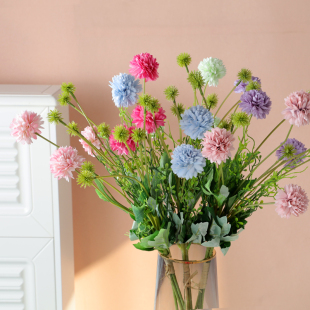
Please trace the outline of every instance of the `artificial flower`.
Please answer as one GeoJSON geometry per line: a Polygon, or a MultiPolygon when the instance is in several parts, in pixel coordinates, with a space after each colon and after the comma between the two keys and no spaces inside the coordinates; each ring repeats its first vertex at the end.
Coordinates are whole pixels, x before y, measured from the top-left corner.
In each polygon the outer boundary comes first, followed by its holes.
{"type": "Polygon", "coordinates": [[[189,136],[193,139],[202,139],[205,132],[211,129],[214,123],[214,118],[211,112],[202,106],[198,105],[197,106],[193,106],[188,109],[181,115],[182,119],[180,121],[180,125],[185,134],[189,136]]]}
{"type": "Polygon", "coordinates": [[[187,180],[197,176],[198,174],[202,172],[206,164],[206,161],[203,157],[200,150],[194,148],[192,145],[183,144],[176,147],[173,152],[171,161],[172,165],[171,167],[173,171],[178,177],[187,179],[187,180]]]}
{"type": "Polygon", "coordinates": [[[69,178],[74,178],[72,172],[80,168],[82,164],[85,159],[79,155],[76,149],[71,147],[72,146],[67,146],[65,147],[61,147],[56,150],[52,155],[50,159],[50,169],[53,175],[59,179],[64,178],[69,182],[69,178]]]}
{"type": "Polygon", "coordinates": [[[30,144],[33,142],[32,139],[37,139],[37,137],[36,133],[41,134],[41,130],[39,129],[43,129],[42,124],[44,123],[42,117],[36,113],[34,112],[28,111],[24,111],[24,112],[16,116],[10,124],[11,134],[13,136],[16,138],[17,142],[21,142],[23,144],[28,143],[26,144],[30,144]]]}
{"type": "MultiPolygon", "coordinates": [[[[307,150],[304,144],[294,138],[290,139],[290,137],[276,152],[276,156],[277,156],[279,160],[288,160],[291,158],[305,152],[307,150]]],[[[293,158],[293,159],[285,163],[285,166],[289,166],[290,168],[294,168],[297,164],[303,162],[302,158],[295,159],[293,158]]]]}
{"type": "Polygon", "coordinates": [[[277,206],[276,211],[281,218],[290,218],[291,214],[297,217],[305,212],[306,212],[309,202],[309,200],[306,193],[299,185],[290,184],[285,186],[283,191],[280,189],[275,197],[276,200],[275,205],[277,206]]]}
{"type": "Polygon", "coordinates": [[[271,109],[271,105],[272,103],[270,99],[265,92],[264,92],[260,90],[251,90],[246,92],[241,96],[239,106],[241,109],[249,115],[252,115],[258,119],[265,119],[266,117],[269,113],[271,109]]]}
{"type": "Polygon", "coordinates": [[[133,59],[130,63],[130,67],[129,72],[137,78],[141,79],[145,79],[147,81],[155,81],[158,77],[159,75],[157,70],[159,66],[158,62],[156,60],[153,56],[148,53],[140,53],[142,54],[135,55],[133,59]]]}
{"type": "MultiPolygon", "coordinates": [[[[165,112],[161,106],[158,111],[158,112],[154,113],[154,117],[151,112],[147,111],[146,110],[145,124],[145,128],[148,133],[154,133],[158,127],[163,126],[164,126],[165,122],[164,121],[166,118],[165,112]]],[[[132,115],[131,114],[133,120],[132,122],[139,128],[144,128],[144,107],[139,105],[133,110],[132,115]]]]}
{"type": "Polygon", "coordinates": [[[233,145],[233,141],[235,140],[233,136],[230,132],[223,128],[217,128],[212,128],[211,132],[207,131],[204,135],[205,137],[201,143],[203,147],[202,152],[203,157],[207,158],[211,163],[215,162],[219,164],[226,161],[231,156],[231,152],[234,148],[233,145]]]}
{"type": "Polygon", "coordinates": [[[138,93],[142,91],[142,86],[139,80],[136,80],[134,76],[125,73],[121,73],[118,75],[113,77],[110,83],[110,87],[112,88],[112,97],[115,104],[118,108],[124,107],[125,108],[134,105],[137,101],[138,97],[138,93]]]}
{"type": "MultiPolygon", "coordinates": [[[[101,147],[101,143],[97,136],[98,136],[98,130],[96,126],[93,126],[94,130],[89,126],[88,126],[80,133],[98,149],[102,148],[101,147]],[[97,135],[95,134],[96,131],[97,135]],[[94,131],[95,129],[95,132],[94,131]]],[[[93,157],[95,156],[93,153],[94,151],[89,144],[82,139],[79,139],[79,141],[82,145],[84,149],[87,153],[93,157]]]]}
{"type": "Polygon", "coordinates": [[[295,125],[299,127],[310,123],[310,93],[304,92],[306,91],[301,90],[290,94],[286,99],[285,97],[285,104],[287,107],[283,112],[284,118],[288,120],[289,121],[291,125],[295,125]]]}
{"type": "Polygon", "coordinates": [[[208,83],[209,86],[217,86],[219,81],[219,79],[223,78],[226,74],[226,69],[222,61],[222,60],[215,58],[210,57],[205,59],[204,59],[199,63],[198,68],[201,73],[205,83],[208,83]]]}
{"type": "Polygon", "coordinates": [[[123,142],[121,142],[117,141],[114,137],[114,130],[112,130],[112,134],[110,135],[109,140],[110,146],[112,151],[117,151],[118,155],[128,155],[129,151],[126,145],[127,143],[128,146],[133,152],[136,151],[136,145],[131,136],[133,131],[135,127],[134,126],[128,127],[125,124],[124,126],[127,130],[128,128],[129,133],[129,137],[127,141],[126,142],[126,144],[123,142]]]}
{"type": "MultiPolygon", "coordinates": [[[[246,87],[249,83],[249,81],[244,82],[242,81],[240,82],[238,86],[236,86],[240,80],[239,79],[235,81],[234,84],[236,87],[234,91],[237,93],[241,93],[246,91],[246,87]]],[[[257,82],[261,85],[261,80],[257,77],[252,76],[252,81],[256,81],[257,82]]]]}

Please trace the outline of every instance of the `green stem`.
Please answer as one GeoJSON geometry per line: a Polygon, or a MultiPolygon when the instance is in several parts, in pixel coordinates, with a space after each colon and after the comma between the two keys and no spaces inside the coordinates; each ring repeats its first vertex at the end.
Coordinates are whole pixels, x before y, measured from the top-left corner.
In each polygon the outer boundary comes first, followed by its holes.
{"type": "Polygon", "coordinates": [[[136,179],[132,177],[124,175],[110,175],[106,176],[99,176],[95,178],[99,179],[110,178],[110,177],[114,178],[118,177],[131,179],[138,183],[142,188],[147,195],[149,194],[148,192],[142,183],[136,179]]]}
{"type": "Polygon", "coordinates": [[[171,158],[170,154],[168,150],[167,145],[166,145],[161,133],[159,130],[159,128],[155,131],[157,131],[158,135],[159,138],[163,147],[169,158],[171,158]]]}
{"type": "Polygon", "coordinates": [[[108,198],[108,201],[121,209],[127,213],[134,215],[133,211],[126,207],[116,201],[112,201],[109,197],[105,196],[107,195],[101,191],[97,186],[93,184],[93,185],[104,197],[108,198]]]}
{"type": "Polygon", "coordinates": [[[230,92],[226,97],[219,107],[214,116],[215,117],[218,113],[221,108],[228,98],[235,89],[237,86],[238,85],[234,86],[232,90],[230,92]]]}
{"type": "MultiPolygon", "coordinates": [[[[191,284],[187,282],[190,277],[190,268],[188,264],[182,264],[183,266],[183,280],[185,287],[184,286],[185,293],[184,293],[186,308],[186,310],[192,310],[192,299],[191,284]]],[[[182,260],[184,261],[188,261],[189,259],[188,253],[187,244],[180,244],[179,246],[181,250],[182,254],[182,260]]]]}
{"type": "Polygon", "coordinates": [[[35,134],[49,143],[53,145],[58,148],[59,148],[59,146],[48,139],[37,133],[35,133],[35,134]]]}
{"type": "Polygon", "coordinates": [[[219,124],[218,123],[218,127],[225,119],[228,115],[241,101],[239,99],[239,101],[235,103],[232,107],[224,116],[221,120],[219,124]]]}
{"type": "MultiPolygon", "coordinates": [[[[177,117],[179,121],[181,120],[181,116],[180,116],[178,108],[177,110],[177,105],[175,99],[173,99],[173,103],[177,114],[177,117]]],[[[181,144],[182,142],[182,130],[179,124],[180,143],[181,144]]]]}

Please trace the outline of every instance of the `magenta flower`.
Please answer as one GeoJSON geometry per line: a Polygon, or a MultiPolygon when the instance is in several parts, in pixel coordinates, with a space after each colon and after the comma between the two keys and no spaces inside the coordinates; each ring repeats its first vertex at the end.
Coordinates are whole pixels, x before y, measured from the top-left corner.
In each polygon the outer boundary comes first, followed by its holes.
{"type": "Polygon", "coordinates": [[[155,58],[151,55],[148,53],[140,53],[142,54],[135,55],[133,59],[130,63],[130,67],[129,72],[134,76],[137,78],[141,79],[145,78],[147,82],[148,81],[155,81],[158,77],[159,76],[157,70],[159,65],[155,58]]]}
{"type": "Polygon", "coordinates": [[[24,112],[16,116],[13,120],[10,125],[11,133],[11,135],[15,137],[17,141],[18,142],[30,144],[33,142],[32,139],[37,139],[37,137],[36,133],[41,134],[41,130],[39,129],[43,129],[42,124],[44,123],[42,117],[36,113],[34,112],[28,111],[24,111],[24,112]]]}
{"type": "Polygon", "coordinates": [[[310,123],[310,93],[304,92],[306,91],[301,90],[290,94],[286,99],[285,97],[285,105],[288,107],[281,113],[283,114],[285,119],[289,121],[291,125],[295,125],[299,127],[310,123]]]}
{"type": "Polygon", "coordinates": [[[52,155],[50,159],[50,169],[53,175],[59,179],[64,178],[69,182],[69,178],[74,178],[72,172],[76,169],[80,168],[82,164],[85,159],[83,157],[79,156],[77,150],[73,148],[70,146],[66,147],[61,147],[56,150],[52,155]]]}
{"type": "Polygon", "coordinates": [[[217,127],[212,129],[211,132],[207,131],[204,135],[205,137],[201,143],[203,147],[202,152],[203,157],[209,159],[211,163],[215,162],[219,164],[226,161],[231,156],[231,152],[234,148],[232,144],[235,139],[231,133],[225,129],[221,129],[217,127]]]}
{"type": "Polygon", "coordinates": [[[297,217],[305,212],[306,212],[308,204],[309,204],[309,200],[306,193],[300,186],[292,184],[284,186],[284,191],[279,189],[276,197],[275,195],[276,200],[275,204],[277,207],[275,211],[283,218],[290,218],[291,214],[297,217]]]}
{"type": "MultiPolygon", "coordinates": [[[[145,126],[146,130],[150,135],[150,133],[154,133],[158,127],[163,126],[164,126],[165,122],[164,121],[166,118],[165,112],[162,107],[153,115],[151,112],[147,111],[146,113],[146,117],[145,126]]],[[[139,105],[133,110],[131,117],[133,118],[133,123],[139,128],[144,128],[144,107],[143,107],[139,105]]]]}
{"type": "MultiPolygon", "coordinates": [[[[114,133],[114,129],[112,132],[112,133],[109,138],[110,147],[112,151],[117,151],[118,155],[128,155],[129,151],[125,143],[120,142],[116,140],[115,139],[113,133],[114,133]]],[[[129,131],[130,136],[126,142],[131,150],[135,153],[136,147],[138,144],[136,145],[131,136],[132,132],[135,127],[134,126],[128,127],[125,125],[124,125],[129,131]]]]}
{"type": "MultiPolygon", "coordinates": [[[[93,130],[91,126],[88,126],[80,133],[88,140],[98,149],[102,148],[101,147],[101,143],[99,139],[97,137],[95,133],[94,130],[96,131],[96,132],[98,136],[98,131],[96,126],[92,126],[95,128],[93,130]]],[[[95,157],[96,156],[92,153],[94,152],[92,148],[82,139],[79,139],[79,141],[82,145],[84,149],[87,153],[93,157],[95,157]]]]}

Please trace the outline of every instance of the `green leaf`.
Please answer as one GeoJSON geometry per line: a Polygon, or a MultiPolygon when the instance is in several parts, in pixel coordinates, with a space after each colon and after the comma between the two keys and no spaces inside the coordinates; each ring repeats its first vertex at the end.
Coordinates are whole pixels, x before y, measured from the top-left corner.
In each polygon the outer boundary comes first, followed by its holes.
{"type": "Polygon", "coordinates": [[[140,250],[145,251],[152,251],[155,249],[153,248],[147,248],[143,247],[140,243],[135,243],[137,244],[133,244],[134,247],[140,250]]]}
{"type": "Polygon", "coordinates": [[[104,200],[105,201],[110,202],[110,199],[109,199],[105,196],[97,189],[95,189],[96,192],[99,198],[104,200]]]}
{"type": "Polygon", "coordinates": [[[207,188],[211,193],[210,185],[211,187],[211,183],[213,179],[214,173],[213,168],[211,168],[211,170],[208,175],[207,178],[207,183],[205,184],[205,188],[207,188]]]}
{"type": "Polygon", "coordinates": [[[133,205],[131,205],[132,207],[133,213],[134,211],[135,218],[137,222],[138,223],[139,223],[143,222],[145,210],[145,205],[140,206],[142,207],[137,207],[133,205]]]}
{"type": "Polygon", "coordinates": [[[170,160],[169,157],[166,152],[164,152],[161,157],[160,160],[160,166],[161,168],[165,168],[165,167],[167,163],[170,164],[170,160]]]}
{"type": "Polygon", "coordinates": [[[233,196],[228,199],[228,204],[227,202],[228,209],[231,209],[232,206],[236,200],[238,195],[235,195],[233,196]]]}
{"type": "Polygon", "coordinates": [[[132,228],[129,233],[129,239],[132,241],[138,240],[139,239],[135,233],[135,231],[138,227],[138,223],[135,221],[134,220],[132,227],[132,228]]]}
{"type": "Polygon", "coordinates": [[[148,242],[149,246],[155,247],[158,250],[165,249],[169,249],[170,245],[169,238],[169,234],[171,223],[169,221],[167,229],[161,229],[158,234],[155,238],[154,241],[150,241],[148,242]]]}
{"type": "Polygon", "coordinates": [[[149,196],[148,201],[147,203],[149,207],[152,211],[153,213],[156,209],[156,206],[157,204],[155,199],[151,197],[150,198],[149,196]]]}
{"type": "Polygon", "coordinates": [[[154,233],[148,236],[141,239],[140,242],[141,246],[145,248],[152,248],[154,247],[149,245],[149,241],[154,241],[155,237],[159,234],[159,231],[155,231],[154,233]]]}

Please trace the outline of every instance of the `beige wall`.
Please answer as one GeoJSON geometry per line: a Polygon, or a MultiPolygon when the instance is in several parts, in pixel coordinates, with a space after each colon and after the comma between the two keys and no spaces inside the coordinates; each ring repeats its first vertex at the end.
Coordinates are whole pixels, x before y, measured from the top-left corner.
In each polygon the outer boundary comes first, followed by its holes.
{"type": "MultiPolygon", "coordinates": [[[[160,0],[152,1],[122,0],[64,0],[42,1],[28,0],[0,0],[0,83],[59,84],[64,81],[71,81],[77,85],[77,94],[87,114],[96,122],[106,121],[114,125],[118,122],[118,112],[111,99],[111,92],[108,83],[112,76],[122,72],[128,72],[128,63],[135,54],[147,51],[154,55],[160,64],[158,81],[147,84],[147,90],[160,99],[165,110],[169,111],[169,103],[164,99],[163,89],[172,83],[180,88],[180,101],[187,105],[192,103],[192,91],[186,81],[185,72],[176,65],[176,56],[181,52],[189,52],[193,59],[192,69],[196,67],[202,58],[211,56],[222,59],[227,67],[227,74],[216,90],[222,99],[230,89],[238,70],[245,66],[262,79],[263,88],[271,97],[273,104],[271,115],[264,121],[254,121],[250,132],[260,141],[281,118],[284,97],[294,90],[310,89],[310,29],[309,22],[310,0],[263,0],[259,1],[243,0],[210,1],[160,0]]],[[[310,299],[309,291],[310,279],[309,255],[310,231],[309,225],[310,211],[300,218],[280,219],[274,211],[274,207],[267,207],[254,215],[238,241],[234,242],[226,257],[218,256],[219,287],[221,306],[240,310],[257,309],[309,309],[310,299]]],[[[146,253],[135,250],[124,233],[130,229],[131,221],[126,215],[98,199],[93,191],[79,189],[74,183],[73,187],[76,287],[77,310],[126,309],[139,310],[152,309],[153,302],[156,260],[156,253],[146,253]]],[[[284,138],[289,126],[285,124],[261,151],[265,153],[284,138]]],[[[300,139],[309,147],[310,125],[299,129],[294,128],[292,136],[300,139]]],[[[295,180],[310,193],[309,172],[295,180]]],[[[78,114],[72,111],[71,119],[86,125],[78,114]]],[[[226,105],[230,106],[239,98],[235,94],[226,105]]],[[[73,140],[72,145],[83,151],[77,140],[73,140]]]]}

